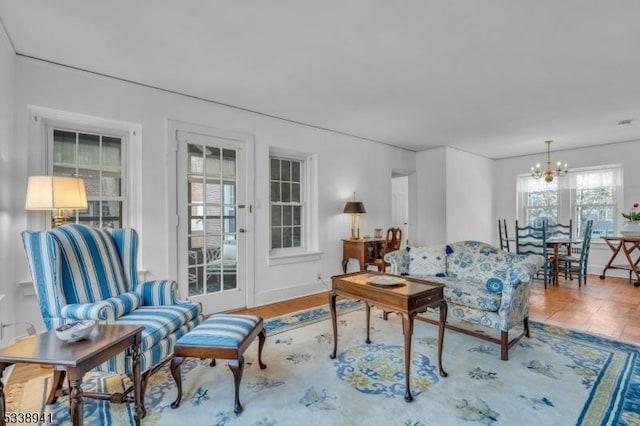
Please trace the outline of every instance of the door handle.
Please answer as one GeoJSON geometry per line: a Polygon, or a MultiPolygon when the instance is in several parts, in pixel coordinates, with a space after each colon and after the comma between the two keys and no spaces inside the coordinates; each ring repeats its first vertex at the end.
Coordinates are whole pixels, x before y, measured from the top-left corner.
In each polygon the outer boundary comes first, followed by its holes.
{"type": "Polygon", "coordinates": [[[239,228],[238,232],[241,233],[245,233],[247,232],[245,228],[239,228]]]}

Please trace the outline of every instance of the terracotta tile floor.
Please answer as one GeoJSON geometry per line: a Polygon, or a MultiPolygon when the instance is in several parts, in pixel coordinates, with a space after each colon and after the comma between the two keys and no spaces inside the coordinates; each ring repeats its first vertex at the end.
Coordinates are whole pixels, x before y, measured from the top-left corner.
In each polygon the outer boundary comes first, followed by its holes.
{"type": "Polygon", "coordinates": [[[530,298],[530,319],[571,329],[601,335],[615,339],[640,345],[640,288],[635,288],[628,279],[608,278],[602,280],[596,275],[588,275],[587,284],[579,288],[576,280],[571,281],[560,278],[558,286],[548,287],[545,291],[543,281],[534,280],[530,298]]]}

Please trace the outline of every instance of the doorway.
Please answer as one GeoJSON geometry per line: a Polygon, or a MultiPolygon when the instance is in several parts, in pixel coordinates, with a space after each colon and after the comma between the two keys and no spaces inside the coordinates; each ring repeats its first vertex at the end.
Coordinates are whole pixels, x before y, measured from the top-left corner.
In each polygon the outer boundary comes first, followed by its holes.
{"type": "Polygon", "coordinates": [[[409,245],[409,176],[393,173],[392,176],[392,225],[401,227],[403,239],[401,245],[409,245]]]}
{"type": "Polygon", "coordinates": [[[187,294],[189,299],[202,302],[204,313],[212,313],[247,307],[247,248],[250,244],[247,229],[249,224],[247,202],[247,153],[250,148],[245,141],[213,134],[205,134],[178,130],[176,134],[177,140],[178,272],[181,294],[187,294]]]}

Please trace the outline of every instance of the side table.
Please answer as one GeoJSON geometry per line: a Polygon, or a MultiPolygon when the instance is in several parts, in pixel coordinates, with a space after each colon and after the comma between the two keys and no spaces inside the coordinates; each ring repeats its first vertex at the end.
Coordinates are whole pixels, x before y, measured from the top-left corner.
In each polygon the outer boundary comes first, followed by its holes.
{"type": "Polygon", "coordinates": [[[343,255],[342,264],[343,272],[346,273],[349,259],[356,259],[359,264],[360,271],[365,270],[367,263],[374,260],[379,257],[384,253],[384,249],[385,239],[376,239],[364,238],[362,239],[343,239],[343,255]]]}
{"type": "Polygon", "coordinates": [[[633,254],[636,250],[640,251],[640,237],[622,236],[624,237],[602,237],[612,252],[611,258],[610,259],[600,275],[600,279],[604,279],[607,269],[620,269],[629,271],[629,279],[632,280],[632,273],[635,274],[636,281],[632,284],[636,287],[640,287],[640,256],[634,259],[633,254]],[[622,252],[626,261],[626,264],[613,264],[621,251],[622,252]]]}
{"type": "Polygon", "coordinates": [[[56,337],[54,330],[20,339],[10,346],[0,349],[0,426],[5,426],[5,419],[6,409],[3,384],[1,380],[4,370],[9,366],[16,363],[24,363],[49,365],[63,368],[68,376],[70,387],[69,399],[70,403],[70,417],[74,426],[81,426],[83,422],[83,402],[82,379],[85,373],[113,357],[128,348],[132,349],[135,414],[135,425],[139,426],[142,415],[141,394],[141,385],[139,363],[139,347],[143,327],[127,325],[106,325],[98,324],[87,339],[75,342],[65,342],[56,337]]]}

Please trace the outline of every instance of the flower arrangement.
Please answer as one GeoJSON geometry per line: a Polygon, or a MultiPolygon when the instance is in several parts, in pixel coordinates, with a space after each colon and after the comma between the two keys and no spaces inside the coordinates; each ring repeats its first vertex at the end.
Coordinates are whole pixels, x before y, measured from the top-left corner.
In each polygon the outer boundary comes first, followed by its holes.
{"type": "Polygon", "coordinates": [[[637,203],[634,203],[632,208],[628,214],[622,213],[622,216],[626,219],[630,221],[640,221],[640,212],[638,209],[640,206],[640,204],[636,202],[637,203]]]}

